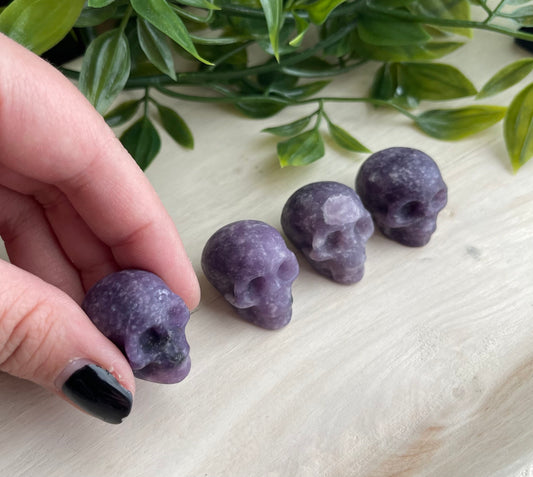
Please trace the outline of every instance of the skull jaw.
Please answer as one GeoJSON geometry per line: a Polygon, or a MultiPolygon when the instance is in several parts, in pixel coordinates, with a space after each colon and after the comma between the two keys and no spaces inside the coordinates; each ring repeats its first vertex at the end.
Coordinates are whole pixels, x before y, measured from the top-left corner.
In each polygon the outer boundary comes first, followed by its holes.
{"type": "Polygon", "coordinates": [[[188,355],[178,364],[170,362],[153,362],[142,368],[143,369],[133,370],[134,376],[140,379],[157,383],[166,384],[174,384],[183,380],[189,374],[191,367],[191,363],[190,356],[188,355]]]}
{"type": "Polygon", "coordinates": [[[305,258],[318,273],[340,284],[353,284],[359,282],[363,278],[365,269],[366,253],[364,247],[353,247],[355,248],[346,249],[341,252],[335,253],[326,252],[313,249],[303,249],[302,251],[305,258]]]}
{"type": "Polygon", "coordinates": [[[290,305],[287,307],[280,307],[274,312],[262,312],[257,306],[253,306],[246,308],[234,308],[237,312],[244,320],[262,328],[272,330],[283,328],[290,322],[292,314],[292,306],[290,305]]]}
{"type": "Polygon", "coordinates": [[[354,266],[346,266],[346,264],[341,261],[336,260],[318,261],[308,259],[309,262],[316,271],[322,275],[338,283],[347,285],[357,283],[363,278],[365,269],[364,267],[364,263],[354,266]]]}
{"type": "Polygon", "coordinates": [[[383,235],[403,245],[411,247],[421,247],[426,245],[430,240],[432,235],[436,229],[436,221],[425,220],[427,221],[420,222],[403,227],[393,227],[380,224],[379,227],[383,235]]]}

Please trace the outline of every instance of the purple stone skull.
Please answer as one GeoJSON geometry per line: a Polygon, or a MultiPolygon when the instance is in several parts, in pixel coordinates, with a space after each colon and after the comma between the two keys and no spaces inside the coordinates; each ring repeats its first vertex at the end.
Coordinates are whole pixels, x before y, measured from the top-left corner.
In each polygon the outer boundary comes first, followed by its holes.
{"type": "Polygon", "coordinates": [[[370,215],[353,189],[341,183],[329,181],[310,183],[297,190],[287,201],[282,211],[281,224],[286,235],[303,254],[310,264],[320,273],[337,282],[345,284],[356,283],[363,278],[366,255],[366,244],[375,229],[370,215]]]}
{"type": "Polygon", "coordinates": [[[129,362],[136,377],[145,380],[161,383],[175,383],[184,379],[190,371],[189,347],[185,335],[185,328],[190,316],[189,310],[181,298],[172,292],[160,278],[154,274],[143,270],[123,270],[104,277],[89,290],[82,304],[82,308],[100,331],[122,350],[129,362]]]}
{"type": "Polygon", "coordinates": [[[366,208],[370,211],[377,226],[385,236],[404,245],[416,247],[427,245],[436,227],[437,215],[447,204],[447,189],[437,165],[431,157],[417,149],[398,147],[394,147],[374,153],[363,163],[356,177],[356,189],[366,208]]]}
{"type": "Polygon", "coordinates": [[[289,250],[279,232],[271,226],[263,222],[254,220],[242,220],[227,225],[216,231],[206,243],[202,256],[202,268],[208,280],[238,312],[245,320],[267,329],[278,329],[289,323],[292,313],[292,296],[291,287],[299,272],[299,267],[294,253],[289,250]]]}

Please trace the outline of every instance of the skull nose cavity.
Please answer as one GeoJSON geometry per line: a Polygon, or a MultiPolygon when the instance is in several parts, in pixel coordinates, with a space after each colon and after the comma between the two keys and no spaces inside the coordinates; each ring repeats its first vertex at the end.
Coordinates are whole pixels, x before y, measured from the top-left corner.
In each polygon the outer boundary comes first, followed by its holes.
{"type": "Polygon", "coordinates": [[[161,350],[167,347],[169,343],[171,338],[168,330],[154,326],[147,329],[140,335],[139,342],[141,350],[145,353],[152,353],[156,350],[161,350]]]}

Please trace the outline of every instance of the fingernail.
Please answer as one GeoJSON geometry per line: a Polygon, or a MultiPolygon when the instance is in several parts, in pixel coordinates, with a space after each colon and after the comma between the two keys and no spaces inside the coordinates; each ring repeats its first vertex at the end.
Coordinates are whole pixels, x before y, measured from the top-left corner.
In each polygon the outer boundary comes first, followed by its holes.
{"type": "Polygon", "coordinates": [[[123,419],[129,415],[132,405],[132,393],[121,385],[113,375],[108,371],[94,364],[86,364],[71,374],[61,386],[61,391],[69,400],[88,413],[108,423],[117,424],[121,423],[123,419]]]}

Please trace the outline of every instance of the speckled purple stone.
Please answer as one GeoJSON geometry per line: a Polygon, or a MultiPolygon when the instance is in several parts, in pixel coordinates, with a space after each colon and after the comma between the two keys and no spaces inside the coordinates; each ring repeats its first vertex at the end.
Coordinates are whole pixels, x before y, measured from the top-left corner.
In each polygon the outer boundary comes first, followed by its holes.
{"type": "Polygon", "coordinates": [[[370,212],[378,229],[388,238],[407,246],[418,247],[426,245],[435,231],[437,216],[447,203],[447,188],[437,164],[429,155],[417,149],[402,147],[393,147],[376,152],[368,157],[359,170],[355,182],[355,188],[365,206],[370,212]]]}
{"type": "Polygon", "coordinates": [[[128,360],[136,377],[150,381],[167,384],[176,383],[184,379],[189,373],[191,364],[189,354],[189,347],[185,335],[185,327],[191,314],[181,298],[170,290],[161,278],[150,272],[132,269],[120,271],[109,275],[97,282],[88,292],[82,304],[83,309],[99,330],[115,344],[124,354],[128,360]]]}
{"type": "Polygon", "coordinates": [[[352,284],[361,280],[364,274],[364,266],[366,258],[366,242],[375,230],[370,214],[364,207],[355,190],[341,183],[330,181],[321,181],[305,185],[292,194],[284,205],[281,216],[282,228],[289,239],[301,252],[314,269],[323,275],[339,283],[352,284]]]}
{"type": "Polygon", "coordinates": [[[291,286],[300,271],[295,254],[288,249],[280,233],[273,227],[261,221],[253,220],[242,220],[227,225],[215,232],[207,242],[204,248],[201,262],[204,273],[209,281],[224,297],[245,320],[266,329],[279,329],[288,324],[292,314],[292,297],[291,286]]]}

